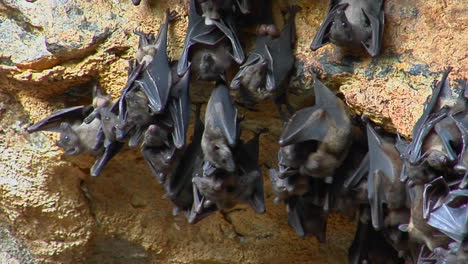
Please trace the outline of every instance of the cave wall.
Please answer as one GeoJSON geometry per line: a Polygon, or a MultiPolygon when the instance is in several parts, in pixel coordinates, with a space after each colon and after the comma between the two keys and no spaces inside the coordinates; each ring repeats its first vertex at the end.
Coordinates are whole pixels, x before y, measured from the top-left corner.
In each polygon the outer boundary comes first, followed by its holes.
{"type": "MultiPolygon", "coordinates": [[[[60,108],[89,102],[90,95],[83,89],[69,89],[97,78],[102,88],[117,98],[127,79],[127,60],[132,58],[137,48],[137,37],[132,32],[136,27],[146,32],[157,32],[166,8],[177,11],[182,17],[169,27],[169,57],[176,59],[180,56],[187,23],[187,1],[144,0],[137,8],[128,0],[100,0],[96,1],[56,0],[27,1],[21,0],[0,0],[0,258],[8,259],[6,263],[288,263],[344,263],[355,227],[353,221],[339,215],[332,215],[328,227],[326,244],[319,244],[315,238],[299,239],[288,225],[284,205],[274,205],[270,185],[265,173],[267,212],[262,215],[255,214],[245,204],[223,213],[217,213],[194,225],[189,225],[183,216],[173,216],[170,202],[162,198],[163,190],[154,179],[137,149],[125,149],[110,162],[100,177],[90,178],[89,171],[94,157],[83,155],[75,157],[66,156],[55,144],[58,135],[51,133],[27,134],[23,128],[60,108]]],[[[363,56],[343,56],[331,44],[313,53],[308,47],[327,11],[329,1],[275,1],[277,14],[291,2],[303,7],[297,16],[296,70],[290,85],[299,91],[290,98],[295,107],[309,105],[314,101],[310,95],[311,73],[315,72],[332,88],[340,91],[354,114],[368,114],[371,119],[388,130],[410,136],[412,127],[422,111],[422,105],[431,91],[431,85],[445,67],[454,66],[451,78],[467,77],[467,41],[464,28],[468,27],[468,7],[459,1],[387,0],[385,4],[386,21],[383,52],[377,59],[363,56]]],[[[254,112],[241,111],[245,116],[243,137],[249,138],[256,127],[268,127],[271,133],[261,136],[260,162],[264,168],[276,166],[277,141],[281,131],[281,124],[272,102],[265,102],[254,112]]],[[[194,101],[207,102],[206,92],[194,96],[194,101]]],[[[246,37],[252,32],[242,32],[246,37]]]]}

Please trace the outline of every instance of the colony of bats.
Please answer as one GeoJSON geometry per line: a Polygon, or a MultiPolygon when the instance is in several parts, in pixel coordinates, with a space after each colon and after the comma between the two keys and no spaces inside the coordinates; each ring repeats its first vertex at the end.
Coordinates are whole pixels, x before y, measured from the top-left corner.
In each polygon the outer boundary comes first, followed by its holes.
{"type": "MultiPolygon", "coordinates": [[[[178,18],[178,13],[166,11],[166,18],[157,35],[134,31],[139,37],[138,52],[129,63],[128,80],[118,100],[114,102],[95,85],[92,105],[71,107],[58,111],[29,127],[28,132],[51,131],[61,133],[57,144],[69,155],[89,153],[98,157],[89,174],[97,177],[124,145],[141,148],[141,153],[158,182],[164,186],[166,196],[175,206],[174,214],[183,213],[190,223],[195,223],[216,211],[234,207],[238,203],[248,203],[257,214],[265,212],[263,177],[258,162],[260,129],[249,142],[240,141],[241,123],[230,89],[244,106],[253,106],[269,98],[274,101],[284,122],[283,132],[279,140],[278,169],[269,168],[269,176],[277,202],[285,202],[289,224],[299,236],[312,235],[324,243],[326,235],[327,218],[330,212],[357,213],[359,221],[355,238],[349,250],[349,263],[468,263],[467,221],[468,183],[468,90],[466,80],[457,80],[460,96],[451,92],[448,68],[434,86],[432,95],[425,105],[424,112],[414,127],[411,143],[377,128],[365,116],[360,120],[352,119],[345,103],[315,77],[314,83],[315,105],[295,111],[287,101],[289,78],[294,67],[295,15],[301,8],[293,6],[283,12],[284,25],[281,31],[274,24],[269,0],[260,1],[242,0],[232,1],[190,0],[189,19],[183,52],[179,61],[171,61],[167,55],[167,35],[169,24],[178,18]],[[202,122],[200,105],[194,105],[193,135],[189,145],[186,140],[192,109],[189,90],[192,77],[213,83],[213,87],[202,122]],[[246,56],[237,32],[241,20],[256,21],[257,35],[254,48],[246,56]],[[237,64],[239,71],[229,82],[225,73],[237,64]]],[[[370,56],[378,56],[382,42],[384,23],[384,0],[331,0],[328,13],[312,42],[311,49],[315,50],[328,43],[367,51],[370,56]]]]}

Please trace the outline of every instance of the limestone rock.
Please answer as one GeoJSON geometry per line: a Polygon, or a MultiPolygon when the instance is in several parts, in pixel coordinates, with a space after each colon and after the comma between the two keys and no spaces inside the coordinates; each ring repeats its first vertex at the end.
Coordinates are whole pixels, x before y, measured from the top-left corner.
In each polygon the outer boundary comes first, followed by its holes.
{"type": "MultiPolygon", "coordinates": [[[[137,28],[147,32],[157,32],[166,7],[178,11],[181,17],[169,30],[169,55],[176,60],[181,53],[187,20],[187,4],[185,0],[169,1],[143,0],[140,6],[134,7],[130,0],[95,1],[61,0],[24,1],[20,0],[0,0],[0,222],[0,235],[8,228],[25,251],[11,251],[0,243],[0,257],[10,258],[12,263],[140,263],[345,263],[348,247],[353,237],[354,224],[340,216],[333,215],[328,227],[327,243],[322,245],[313,238],[299,239],[288,226],[284,207],[272,203],[272,194],[265,172],[267,214],[257,215],[243,205],[223,214],[218,213],[193,226],[188,224],[182,216],[172,217],[170,201],[162,199],[163,189],[155,181],[137,150],[126,150],[113,159],[99,178],[91,178],[88,173],[94,158],[86,156],[68,157],[54,144],[57,136],[50,133],[26,134],[24,127],[63,107],[89,102],[88,90],[70,88],[97,78],[102,87],[116,98],[125,83],[127,60],[133,57],[137,46],[137,37],[131,32],[137,28]]],[[[329,86],[339,90],[354,113],[364,113],[388,129],[409,136],[413,125],[422,111],[422,105],[430,91],[430,85],[447,65],[453,66],[452,78],[466,77],[468,72],[464,29],[468,26],[467,9],[457,0],[435,1],[407,1],[387,0],[385,5],[386,23],[383,54],[376,58],[346,56],[330,45],[315,52],[310,51],[309,45],[326,13],[328,1],[296,0],[303,10],[297,14],[297,70],[290,84],[299,89],[298,95],[291,95],[293,105],[299,107],[311,104],[310,88],[311,72],[317,72],[329,86]]],[[[243,126],[251,130],[257,127],[270,127],[270,134],[261,136],[260,162],[269,166],[276,166],[277,139],[281,131],[281,124],[271,102],[265,102],[254,112],[243,112],[246,117],[243,126]]],[[[287,1],[277,0],[278,9],[284,7],[287,1]]]]}

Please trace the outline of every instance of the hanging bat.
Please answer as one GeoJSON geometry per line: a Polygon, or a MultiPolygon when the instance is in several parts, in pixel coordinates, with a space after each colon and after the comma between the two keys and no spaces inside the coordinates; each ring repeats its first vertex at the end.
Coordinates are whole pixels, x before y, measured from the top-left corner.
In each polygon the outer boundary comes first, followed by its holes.
{"type": "MultiPolygon", "coordinates": [[[[233,24],[229,19],[225,21],[225,18],[211,19],[212,14],[207,14],[199,15],[196,8],[196,0],[191,0],[189,10],[189,20],[186,37],[184,43],[184,48],[180,59],[177,66],[177,74],[180,76],[187,71],[190,59],[193,53],[193,49],[195,49],[198,44],[201,44],[209,46],[213,46],[225,41],[229,43],[232,50],[232,58],[239,64],[243,62],[245,57],[233,24]]],[[[211,1],[203,1],[208,3],[211,1]]]]}
{"type": "Polygon", "coordinates": [[[294,65],[294,58],[293,51],[295,40],[295,15],[301,8],[297,6],[292,6],[289,10],[289,19],[285,23],[280,35],[274,24],[260,26],[260,33],[256,41],[255,48],[251,53],[231,82],[231,89],[240,89],[240,96],[249,104],[255,104],[267,98],[271,98],[274,100],[281,117],[284,121],[287,119],[280,106],[284,104],[291,113],[294,111],[287,101],[286,96],[286,92],[289,85],[289,78],[294,65]]]}
{"type": "Polygon", "coordinates": [[[166,184],[164,186],[168,197],[176,207],[174,211],[175,216],[180,211],[184,212],[187,218],[190,219],[191,212],[194,201],[192,178],[198,168],[203,167],[203,153],[201,147],[201,139],[203,134],[204,126],[203,122],[200,119],[200,110],[201,106],[197,105],[195,113],[195,121],[193,137],[191,142],[183,153],[181,158],[166,184]]]}
{"type": "Polygon", "coordinates": [[[374,57],[378,55],[382,44],[384,28],[384,0],[330,0],[330,7],[324,22],[322,23],[311,44],[311,49],[314,51],[331,42],[336,45],[343,47],[350,47],[354,48],[364,46],[370,56],[374,57]]]}
{"type": "Polygon", "coordinates": [[[306,162],[308,157],[310,153],[317,150],[317,142],[312,140],[308,140],[300,143],[292,144],[281,147],[278,153],[278,162],[279,172],[278,177],[282,179],[298,174],[301,166],[306,162]]]}
{"type": "Polygon", "coordinates": [[[209,45],[199,44],[198,48],[193,50],[191,61],[192,67],[195,74],[199,80],[212,81],[222,80],[226,82],[225,76],[226,72],[230,67],[232,63],[232,57],[230,53],[230,48],[225,41],[221,41],[221,42],[213,45],[209,45]]]}
{"type": "Polygon", "coordinates": [[[316,100],[316,104],[312,107],[305,108],[296,112],[287,123],[280,138],[279,143],[282,147],[292,144],[297,144],[311,140],[319,141],[317,150],[309,155],[307,161],[300,168],[300,173],[306,175],[319,178],[333,177],[334,170],[340,166],[347,154],[351,145],[352,126],[348,111],[344,103],[333,94],[326,86],[315,78],[314,87],[316,100]]]}
{"type": "Polygon", "coordinates": [[[178,17],[175,11],[170,12],[166,9],[166,19],[159,32],[156,38],[151,34],[147,34],[137,31],[135,33],[140,36],[139,47],[134,65],[130,65],[128,81],[123,90],[119,105],[119,115],[120,127],[130,126],[134,123],[142,123],[148,120],[141,121],[138,117],[132,116],[136,112],[143,117],[150,118],[149,116],[162,113],[166,106],[170,93],[170,88],[172,85],[172,74],[167,53],[167,34],[169,22],[174,21],[178,17]]]}
{"type": "Polygon", "coordinates": [[[205,22],[208,26],[211,20],[220,20],[223,14],[226,15],[231,15],[238,11],[242,14],[249,14],[251,11],[251,4],[252,6],[251,0],[196,0],[199,4],[204,18],[205,16],[205,22]]]}
{"type": "Polygon", "coordinates": [[[448,163],[453,163],[456,159],[457,153],[456,149],[461,143],[461,136],[456,124],[451,116],[455,115],[463,110],[464,100],[462,97],[454,97],[451,92],[448,78],[451,68],[448,68],[444,73],[441,79],[433,90],[432,97],[425,105],[423,113],[416,123],[413,129],[413,140],[409,146],[405,156],[411,164],[419,164],[424,159],[428,161],[434,168],[439,168],[447,167],[448,163]]]}
{"type": "Polygon", "coordinates": [[[219,83],[213,91],[208,102],[205,115],[205,128],[202,139],[202,149],[204,154],[205,160],[215,167],[218,168],[223,169],[229,172],[234,172],[235,168],[235,164],[232,149],[237,143],[239,135],[239,130],[237,118],[237,110],[233,104],[230,97],[228,88],[225,84],[219,83]]]}
{"type": "Polygon", "coordinates": [[[400,177],[402,165],[402,161],[398,152],[394,144],[379,136],[369,124],[367,124],[367,129],[369,152],[369,163],[368,186],[368,196],[371,209],[372,224],[376,230],[382,229],[384,222],[384,203],[388,210],[388,214],[392,214],[399,209],[404,207],[406,202],[406,193],[405,184],[400,181],[400,177]]]}

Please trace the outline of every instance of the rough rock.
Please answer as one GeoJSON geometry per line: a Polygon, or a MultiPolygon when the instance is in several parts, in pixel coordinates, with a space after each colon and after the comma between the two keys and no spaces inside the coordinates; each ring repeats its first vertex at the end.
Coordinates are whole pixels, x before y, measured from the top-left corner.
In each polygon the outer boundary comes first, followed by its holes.
{"type": "MultiPolygon", "coordinates": [[[[103,88],[117,98],[127,78],[126,71],[127,60],[132,58],[137,46],[137,38],[132,32],[135,28],[157,32],[166,8],[176,9],[182,16],[169,30],[169,57],[177,59],[181,52],[187,20],[187,4],[185,0],[171,1],[144,0],[137,8],[129,0],[97,1],[57,0],[26,1],[18,0],[0,0],[0,223],[0,258],[11,259],[10,263],[166,263],[344,263],[354,230],[354,224],[341,216],[333,215],[328,227],[327,244],[320,244],[313,238],[299,239],[287,225],[284,205],[274,205],[269,182],[265,176],[267,211],[264,215],[257,215],[244,205],[224,213],[218,213],[195,225],[189,225],[182,216],[172,217],[170,203],[162,198],[162,187],[157,184],[137,150],[126,150],[113,159],[99,178],[91,178],[88,173],[94,159],[90,156],[68,157],[54,143],[56,136],[50,133],[26,134],[23,127],[63,107],[89,102],[89,91],[84,88],[72,88],[97,78],[103,88]],[[11,246],[3,246],[3,241],[11,246]]],[[[329,45],[315,52],[310,51],[309,45],[328,8],[326,0],[315,1],[297,0],[302,9],[297,16],[297,70],[291,84],[295,88],[300,88],[297,95],[290,96],[295,107],[311,105],[310,87],[311,73],[316,72],[329,86],[339,90],[354,113],[368,115],[386,128],[409,136],[413,125],[422,111],[422,104],[430,93],[430,86],[446,66],[454,66],[451,78],[468,77],[465,30],[468,26],[467,7],[457,0],[435,1],[414,0],[410,1],[387,0],[385,7],[386,18],[385,41],[381,56],[374,58],[349,56],[329,45]]],[[[244,128],[270,127],[270,134],[261,136],[260,163],[275,167],[278,147],[276,142],[281,131],[281,123],[270,101],[259,107],[258,112],[245,112],[244,128]]],[[[278,9],[285,8],[285,1],[277,1],[278,9]]],[[[204,100],[202,95],[194,100],[204,100]]]]}

